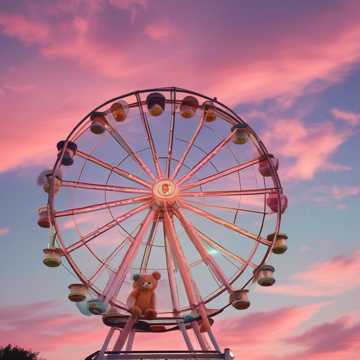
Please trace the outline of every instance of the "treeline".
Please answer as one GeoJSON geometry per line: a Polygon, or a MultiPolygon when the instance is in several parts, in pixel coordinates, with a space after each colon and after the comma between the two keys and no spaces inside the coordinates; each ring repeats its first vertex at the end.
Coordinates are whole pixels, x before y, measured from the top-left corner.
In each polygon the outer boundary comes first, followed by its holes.
{"type": "Polygon", "coordinates": [[[31,350],[27,350],[18,346],[9,344],[10,345],[0,347],[0,360],[46,360],[44,359],[39,357],[39,353],[32,352],[31,350]]]}

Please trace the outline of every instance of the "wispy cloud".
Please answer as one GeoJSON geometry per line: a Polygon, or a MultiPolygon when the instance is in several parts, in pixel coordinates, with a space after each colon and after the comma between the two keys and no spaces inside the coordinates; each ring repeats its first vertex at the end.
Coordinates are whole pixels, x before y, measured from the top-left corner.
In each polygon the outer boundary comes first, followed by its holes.
{"type": "MultiPolygon", "coordinates": [[[[320,303],[300,306],[284,307],[265,312],[255,312],[244,316],[218,320],[213,327],[221,346],[231,348],[237,358],[245,357],[250,360],[307,360],[311,359],[322,360],[355,359],[354,355],[359,348],[360,322],[349,315],[339,318],[327,323],[321,323],[311,327],[306,327],[306,323],[319,313],[329,303],[320,303]],[[301,334],[297,332],[305,327],[301,334]]],[[[97,318],[82,317],[77,312],[71,313],[58,312],[58,303],[51,301],[45,301],[36,303],[13,306],[0,306],[0,338],[3,343],[15,343],[39,352],[49,360],[58,360],[59,356],[69,358],[81,358],[99,349],[106,334],[106,329],[97,318]]],[[[155,344],[150,334],[137,334],[137,346],[142,349],[167,349],[172,346],[183,350],[184,345],[177,331],[159,336],[155,344]]]]}
{"type": "Polygon", "coordinates": [[[10,230],[9,228],[5,227],[1,227],[0,230],[0,236],[4,236],[8,234],[9,234],[10,230]]]}
{"type": "Polygon", "coordinates": [[[59,359],[59,352],[63,353],[64,357],[73,358],[84,357],[85,354],[97,350],[99,340],[104,337],[106,329],[98,324],[95,318],[84,318],[74,310],[74,314],[61,312],[58,311],[59,304],[53,301],[46,301],[36,303],[12,306],[0,306],[0,338],[2,344],[11,343],[15,344],[41,352],[42,355],[54,360],[59,359]],[[77,352],[82,352],[82,356],[78,356],[77,352]],[[89,346],[90,343],[94,345],[89,346]]]}
{"type": "Polygon", "coordinates": [[[331,158],[343,143],[352,135],[352,130],[345,128],[341,129],[337,128],[331,123],[319,123],[309,125],[300,119],[292,118],[288,119],[282,119],[275,121],[269,127],[262,135],[264,142],[270,146],[275,154],[279,154],[281,158],[285,160],[285,164],[281,164],[280,170],[283,177],[288,180],[307,180],[311,179],[320,171],[336,171],[349,170],[348,166],[335,163],[331,158]]]}
{"type": "Polygon", "coordinates": [[[50,34],[49,28],[47,25],[40,22],[36,22],[30,19],[25,16],[18,14],[12,14],[4,12],[0,12],[0,23],[2,26],[2,32],[11,37],[13,37],[23,42],[27,45],[36,44],[42,44],[48,41],[50,34]]]}
{"type": "Polygon", "coordinates": [[[303,347],[306,349],[298,354],[293,359],[333,360],[344,359],[356,359],[360,351],[360,322],[357,321],[350,316],[344,316],[332,321],[315,326],[307,330],[298,336],[291,337],[286,341],[291,344],[303,347]]]}
{"type": "Polygon", "coordinates": [[[313,187],[308,189],[305,195],[305,200],[314,202],[319,204],[326,205],[332,204],[335,202],[336,206],[340,209],[345,209],[346,205],[344,201],[358,197],[360,194],[360,186],[356,185],[325,185],[313,187]]]}
{"type": "MultiPolygon", "coordinates": [[[[310,21],[308,16],[297,15],[297,28],[293,29],[291,17],[285,21],[288,31],[268,31],[280,25],[269,15],[265,24],[262,18],[256,20],[250,29],[240,21],[222,21],[218,13],[230,10],[228,6],[217,2],[211,12],[190,2],[193,14],[198,21],[188,21],[184,27],[185,4],[181,7],[139,0],[123,1],[114,0],[109,2],[91,1],[85,10],[77,1],[65,6],[62,2],[54,2],[49,6],[28,5],[22,11],[0,12],[0,31],[7,36],[38,52],[40,61],[67,77],[69,62],[76,65],[88,80],[97,85],[97,89],[105,88],[107,93],[118,92],[120,80],[122,90],[127,90],[149,86],[155,79],[158,86],[173,84],[197,89],[211,95],[218,95],[221,100],[232,105],[247,102],[256,103],[263,100],[276,99],[285,102],[311,91],[320,91],[326,87],[344,79],[360,58],[360,47],[359,40],[360,28],[355,5],[338,3],[330,12],[316,10],[314,17],[322,26],[312,30],[308,29],[310,21]],[[263,41],[259,41],[259,32],[266,35],[263,41]],[[234,48],[232,39],[235,35],[238,41],[234,48]],[[243,38],[244,29],[250,35],[243,38]],[[168,15],[172,13],[172,21],[168,21],[168,15]],[[305,30],[299,34],[298,27],[305,30]],[[146,61],[150,55],[152,61],[146,61]],[[292,46],[295,39],[297,46],[292,46]]],[[[50,141],[56,142],[55,133],[59,134],[75,119],[88,109],[81,106],[99,98],[91,94],[88,102],[81,100],[69,111],[60,110],[48,121],[49,114],[54,115],[54,105],[41,104],[41,108],[28,113],[25,126],[22,114],[14,115],[11,106],[2,113],[13,117],[14,132],[1,139],[1,153],[10,148],[15,137],[19,146],[2,157],[0,172],[46,157],[50,147],[50,141]]],[[[307,127],[299,121],[291,120],[274,126],[292,131],[288,140],[279,131],[275,136],[280,151],[283,143],[287,155],[292,156],[295,162],[286,175],[293,179],[311,179],[319,169],[342,170],[343,166],[330,161],[330,157],[350,135],[347,131],[333,128],[329,124],[307,127]],[[314,156],[309,156],[315,150],[314,156]]],[[[53,92],[53,98],[63,98],[56,85],[43,90],[37,85],[33,95],[36,99],[43,98],[45,92],[53,92]]],[[[37,79],[43,79],[45,66],[40,66],[24,73],[25,80],[34,72],[41,74],[37,79]]],[[[244,17],[243,9],[239,6],[231,9],[232,16],[244,17]]],[[[84,88],[73,83],[73,92],[84,94],[84,88]]],[[[29,66],[25,59],[23,63],[16,65],[25,68],[29,66]]],[[[348,122],[354,122],[354,118],[347,115],[348,122]]],[[[33,104],[34,97],[27,100],[33,104]]]]}
{"type": "Polygon", "coordinates": [[[310,266],[305,271],[293,274],[290,278],[290,282],[286,284],[278,284],[270,289],[269,292],[279,294],[306,297],[332,297],[360,287],[360,249],[348,255],[337,256],[325,261],[310,266]]]}
{"type": "Polygon", "coordinates": [[[333,108],[332,110],[331,108],[331,113],[336,119],[340,119],[353,126],[356,126],[360,121],[360,114],[354,112],[342,110],[337,108],[333,108]]]}

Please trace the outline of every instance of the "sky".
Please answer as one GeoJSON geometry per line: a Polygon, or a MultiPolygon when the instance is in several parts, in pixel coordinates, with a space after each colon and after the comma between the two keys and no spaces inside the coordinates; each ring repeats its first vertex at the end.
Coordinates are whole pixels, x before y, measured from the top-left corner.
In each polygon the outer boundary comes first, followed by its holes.
{"type": "MultiPolygon", "coordinates": [[[[106,333],[100,319],[82,317],[66,299],[66,288],[70,278],[66,271],[51,272],[41,264],[41,258],[46,236],[36,225],[36,210],[44,201],[44,195],[36,183],[36,177],[41,170],[52,165],[56,156],[55,146],[88,111],[107,99],[137,89],[165,86],[176,86],[192,89],[214,97],[230,106],[250,124],[266,145],[281,160],[279,174],[290,203],[282,222],[282,230],[289,235],[289,251],[277,260],[277,284],[268,290],[255,289],[251,308],[245,313],[229,312],[216,319],[214,328],[222,347],[230,347],[237,357],[252,360],[357,360],[360,353],[360,315],[358,301],[360,293],[360,265],[359,224],[360,170],[358,165],[360,117],[360,5],[358,1],[278,1],[219,1],[95,0],[43,1],[2,1],[0,5],[0,105],[3,118],[0,136],[0,186],[1,190],[0,225],[0,345],[12,343],[38,351],[48,360],[81,358],[99,348],[106,333]]],[[[176,335],[159,338],[155,345],[160,348],[170,341],[177,345],[176,335]]],[[[140,335],[138,339],[139,348],[151,346],[152,340],[140,335]]]]}

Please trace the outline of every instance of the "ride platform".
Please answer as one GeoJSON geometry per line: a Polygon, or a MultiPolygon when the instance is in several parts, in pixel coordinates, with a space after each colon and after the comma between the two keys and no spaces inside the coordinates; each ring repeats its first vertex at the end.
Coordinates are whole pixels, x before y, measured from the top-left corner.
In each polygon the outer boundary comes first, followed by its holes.
{"type": "Polygon", "coordinates": [[[108,351],[102,354],[101,359],[99,356],[101,351],[98,351],[88,356],[85,360],[100,360],[98,359],[115,360],[121,359],[124,360],[146,360],[155,359],[162,360],[160,359],[169,360],[205,359],[210,360],[220,359],[227,360],[233,360],[234,357],[230,349],[224,349],[223,353],[216,351],[108,351]]]}

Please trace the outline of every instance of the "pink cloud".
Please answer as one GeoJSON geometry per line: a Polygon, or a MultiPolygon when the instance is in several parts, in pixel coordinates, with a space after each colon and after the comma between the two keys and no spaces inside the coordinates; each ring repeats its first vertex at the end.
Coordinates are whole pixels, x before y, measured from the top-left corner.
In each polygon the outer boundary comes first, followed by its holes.
{"type": "MultiPolygon", "coordinates": [[[[218,95],[220,100],[233,105],[249,101],[254,103],[266,99],[277,99],[287,103],[297,96],[321,89],[343,79],[360,58],[360,46],[358,40],[360,28],[355,5],[340,4],[327,12],[316,13],[316,23],[323,24],[309,35],[308,25],[311,19],[299,16],[297,25],[305,30],[300,33],[292,29],[289,33],[273,31],[268,32],[263,43],[256,38],[258,29],[254,28],[254,37],[238,37],[239,41],[235,47],[232,41],[223,41],[244,32],[240,22],[222,24],[214,10],[196,22],[189,22],[183,27],[182,9],[178,9],[169,26],[169,13],[173,14],[171,7],[141,0],[121,1],[114,0],[109,3],[90,2],[85,10],[75,3],[66,6],[59,2],[40,8],[33,5],[21,14],[0,12],[0,27],[4,34],[27,45],[34,45],[42,57],[40,62],[27,69],[30,60],[19,65],[24,69],[22,81],[27,81],[35,72],[42,75],[34,77],[34,82],[41,78],[46,83],[26,99],[33,104],[51,94],[53,99],[63,99],[63,94],[55,84],[49,85],[47,79],[53,77],[52,73],[63,73],[66,78],[69,65],[76,65],[91,84],[96,84],[96,94],[73,81],[71,90],[83,99],[88,96],[88,101],[80,101],[69,111],[62,110],[54,116],[53,104],[45,101],[32,113],[28,114],[25,125],[21,111],[14,115],[8,101],[4,101],[4,114],[8,112],[16,126],[1,140],[1,149],[8,156],[3,156],[0,171],[5,171],[32,162],[42,163],[51,158],[47,155],[60,135],[66,133],[67,125],[74,124],[78,114],[83,114],[92,102],[119,93],[119,87],[124,91],[156,84],[160,86],[172,84],[197,89],[211,95],[218,95]],[[17,144],[17,150],[6,153],[15,140],[17,144]],[[170,37],[176,39],[175,45],[166,41],[170,37]],[[45,74],[47,66],[53,70],[45,74]],[[52,122],[46,121],[50,114],[52,122]],[[255,40],[258,46],[251,46],[255,40]],[[320,88],[314,84],[324,84],[320,88]]],[[[297,120],[290,120],[287,129],[299,131],[298,138],[292,133],[290,139],[284,139],[280,131],[285,122],[276,125],[277,131],[272,137],[277,143],[279,153],[294,159],[295,163],[285,175],[292,179],[311,179],[318,169],[338,171],[345,167],[332,163],[329,158],[350,135],[346,130],[337,130],[327,123],[309,128],[297,120]],[[310,156],[310,147],[315,144],[316,156],[310,156]]],[[[194,17],[201,10],[194,7],[194,17]]]]}
{"type": "Polygon", "coordinates": [[[333,321],[315,326],[307,330],[298,336],[291,337],[286,341],[291,344],[307,348],[304,352],[298,354],[293,359],[333,360],[344,359],[356,359],[360,352],[360,323],[355,321],[348,316],[344,316],[333,321]]]}
{"type": "Polygon", "coordinates": [[[99,319],[91,318],[85,318],[78,314],[62,313],[58,311],[58,303],[51,301],[30,304],[13,306],[6,306],[0,307],[0,343],[5,344],[10,343],[19,345],[25,348],[30,348],[34,351],[40,351],[42,355],[49,359],[55,360],[59,359],[59,349],[65,353],[69,353],[69,358],[80,358],[74,354],[80,352],[82,356],[93,351],[97,350],[98,343],[104,338],[106,329],[100,325],[99,319]],[[93,344],[91,347],[87,344],[93,344]]]}
{"type": "Polygon", "coordinates": [[[1,227],[0,230],[0,236],[4,236],[8,234],[10,231],[10,229],[6,227],[1,227]]]}
{"type": "MultiPolygon", "coordinates": [[[[324,26],[309,37],[305,30],[303,35],[295,34],[297,46],[291,46],[294,40],[289,32],[285,38],[274,32],[269,32],[267,42],[255,48],[249,47],[246,39],[239,38],[240,43],[235,47],[223,40],[216,51],[218,35],[216,26],[210,28],[201,22],[188,23],[185,27],[180,25],[181,11],[176,11],[172,24],[179,24],[179,30],[174,26],[170,27],[165,20],[173,9],[154,3],[139,0],[123,1],[112,0],[109,6],[92,1],[88,9],[79,16],[79,9],[74,8],[72,13],[60,22],[47,23],[45,18],[40,22],[34,19],[23,17],[20,23],[16,15],[5,14],[2,19],[7,34],[22,41],[29,41],[22,22],[37,29],[35,38],[40,47],[41,53],[52,58],[67,58],[108,77],[121,78],[135,74],[142,79],[143,84],[153,80],[153,74],[158,73],[176,83],[193,87],[199,86],[211,94],[220,94],[222,99],[233,104],[246,101],[257,101],[268,98],[300,95],[304,89],[314,82],[332,83],[343,78],[353,63],[360,59],[360,47],[357,40],[360,33],[360,29],[353,6],[338,5],[339,8],[319,15],[324,26]],[[173,33],[177,35],[176,46],[171,49],[166,47],[153,49],[147,38],[138,36],[144,32],[154,39],[162,39],[173,33]],[[114,31],[110,14],[117,10],[123,21],[117,24],[120,37],[109,37],[114,31]],[[102,30],[106,29],[109,36],[98,39],[96,35],[97,21],[101,21],[102,30]],[[342,22],[339,12],[351,14],[346,22],[342,22]],[[204,38],[204,31],[209,38],[214,38],[213,43],[198,40],[204,38]],[[150,51],[153,59],[150,63],[142,61],[150,51]],[[180,71],[174,72],[173,68],[181,68],[183,63],[187,64],[185,72],[180,71]],[[104,21],[102,16],[106,12],[110,21],[104,21]],[[271,58],[268,46],[271,42],[271,58]],[[247,55],[243,51],[243,47],[247,47],[247,55]],[[206,56],[210,50],[213,56],[206,56]],[[119,28],[123,24],[128,26],[119,28]]],[[[242,32],[240,24],[223,27],[222,38],[230,37],[242,32]]],[[[218,20],[214,11],[207,20],[207,24],[218,20]]],[[[308,26],[308,18],[299,18],[302,27],[308,26]]],[[[126,84],[134,80],[126,78],[126,84]]],[[[242,10],[239,6],[234,12],[242,10]]],[[[46,8],[40,11],[46,12],[46,8]]]]}
{"type": "Polygon", "coordinates": [[[144,31],[147,36],[154,40],[164,40],[168,39],[177,32],[167,23],[153,23],[155,24],[150,24],[146,26],[144,31]]]}
{"type": "MultiPolygon", "coordinates": [[[[7,135],[1,138],[0,149],[4,155],[0,163],[0,172],[7,171],[17,167],[29,165],[33,166],[51,163],[55,160],[56,150],[55,146],[60,137],[64,137],[70,129],[71,124],[74,124],[73,119],[79,119],[80,115],[76,114],[70,115],[66,110],[61,113],[60,112],[51,119],[46,113],[39,113],[38,117],[34,114],[33,121],[30,121],[30,115],[29,113],[28,121],[24,122],[19,119],[14,119],[14,124],[19,122],[19,126],[14,126],[10,127],[6,130],[7,135]]],[[[23,111],[19,110],[20,114],[23,111]]]]}
{"type": "MultiPolygon", "coordinates": [[[[219,340],[221,347],[230,347],[237,358],[245,357],[250,360],[325,360],[352,359],[349,354],[355,354],[359,349],[359,335],[360,325],[355,318],[347,316],[336,319],[334,321],[305,328],[302,333],[298,334],[300,328],[304,329],[304,325],[326,305],[321,303],[301,306],[284,307],[266,312],[256,312],[244,316],[218,320],[215,324],[213,329],[219,340]]],[[[57,310],[58,304],[51,301],[22,305],[0,307],[0,335],[1,343],[13,343],[38,351],[49,360],[56,360],[60,357],[70,359],[83,358],[87,355],[99,349],[105,336],[107,330],[98,317],[85,318],[76,313],[62,313],[57,310]]],[[[148,334],[136,334],[136,349],[185,349],[179,333],[175,332],[156,336],[156,342],[153,337],[148,334]]]]}
{"type": "Polygon", "coordinates": [[[333,186],[332,189],[332,193],[335,198],[335,199],[340,200],[347,197],[351,197],[358,196],[360,193],[360,186],[333,186]]]}
{"type": "MultiPolygon", "coordinates": [[[[99,318],[82,317],[76,313],[62,313],[57,310],[58,304],[52,301],[31,304],[0,307],[0,335],[1,343],[14,343],[38,351],[49,360],[59,359],[59,354],[66,354],[69,359],[82,358],[100,347],[106,333],[106,327],[102,325],[99,318]]],[[[230,320],[220,320],[213,330],[221,335],[220,339],[224,346],[231,346],[236,353],[242,354],[250,348],[256,353],[266,353],[271,349],[280,348],[282,339],[286,337],[316,313],[324,305],[320,304],[314,304],[301,307],[292,307],[275,310],[265,313],[254,313],[241,318],[237,318],[230,320]],[[242,332],[245,327],[247,329],[246,333],[242,332]],[[277,343],[274,348],[274,338],[277,343]],[[273,334],[269,338],[269,332],[273,334]]],[[[179,333],[171,333],[157,336],[156,343],[149,334],[142,335],[138,334],[136,338],[137,349],[157,349],[185,348],[179,333]]]]}
{"type": "Polygon", "coordinates": [[[351,199],[360,195],[360,186],[354,185],[342,186],[338,185],[324,186],[319,186],[308,189],[305,199],[319,204],[326,205],[332,204],[335,200],[336,204],[334,205],[339,209],[345,209],[347,205],[342,202],[347,199],[351,199]]]}
{"type": "Polygon", "coordinates": [[[14,84],[12,85],[3,85],[0,90],[3,94],[7,91],[14,92],[12,93],[20,94],[27,93],[33,90],[34,90],[34,85],[30,84],[14,84]]]}
{"type": "Polygon", "coordinates": [[[0,26],[2,27],[2,31],[7,35],[18,39],[23,42],[27,45],[38,43],[42,44],[48,41],[49,33],[49,29],[47,25],[33,21],[24,16],[20,15],[15,15],[7,13],[1,12],[0,15],[0,26]]]}
{"type": "Polygon", "coordinates": [[[348,111],[342,110],[337,108],[333,108],[332,110],[331,108],[331,113],[336,119],[340,119],[353,126],[356,126],[360,121],[360,114],[348,111]]]}
{"type": "Polygon", "coordinates": [[[356,288],[360,287],[360,249],[348,255],[337,256],[325,261],[311,266],[303,272],[295,273],[290,278],[292,282],[284,285],[279,284],[268,290],[273,293],[296,296],[303,296],[307,297],[320,296],[328,296],[332,297],[356,288]]]}
{"type": "Polygon", "coordinates": [[[73,229],[82,224],[86,224],[90,223],[94,221],[94,219],[97,219],[99,215],[96,213],[91,213],[87,214],[83,214],[80,216],[72,217],[68,220],[67,220],[62,224],[62,228],[67,229],[73,229]]]}
{"type": "Polygon", "coordinates": [[[222,343],[234,344],[237,348],[245,350],[243,347],[251,348],[259,342],[261,343],[263,347],[271,345],[273,338],[280,339],[284,337],[288,334],[296,330],[300,324],[311,318],[324,304],[313,304],[300,307],[290,307],[282,308],[265,312],[258,312],[241,317],[237,319],[222,320],[219,324],[217,330],[219,334],[223,334],[222,343]],[[246,335],[238,336],[243,331],[240,329],[246,329],[246,335]],[[271,336],[269,337],[270,332],[271,336]]]}
{"type": "Polygon", "coordinates": [[[331,157],[346,140],[351,136],[352,132],[348,129],[335,128],[334,124],[328,123],[321,123],[308,125],[298,119],[281,119],[271,124],[271,127],[262,134],[263,141],[273,150],[274,154],[278,154],[284,159],[286,163],[281,165],[280,170],[282,177],[288,180],[307,180],[313,178],[317,172],[322,170],[333,171],[348,170],[347,166],[337,164],[331,161],[331,157]]]}

